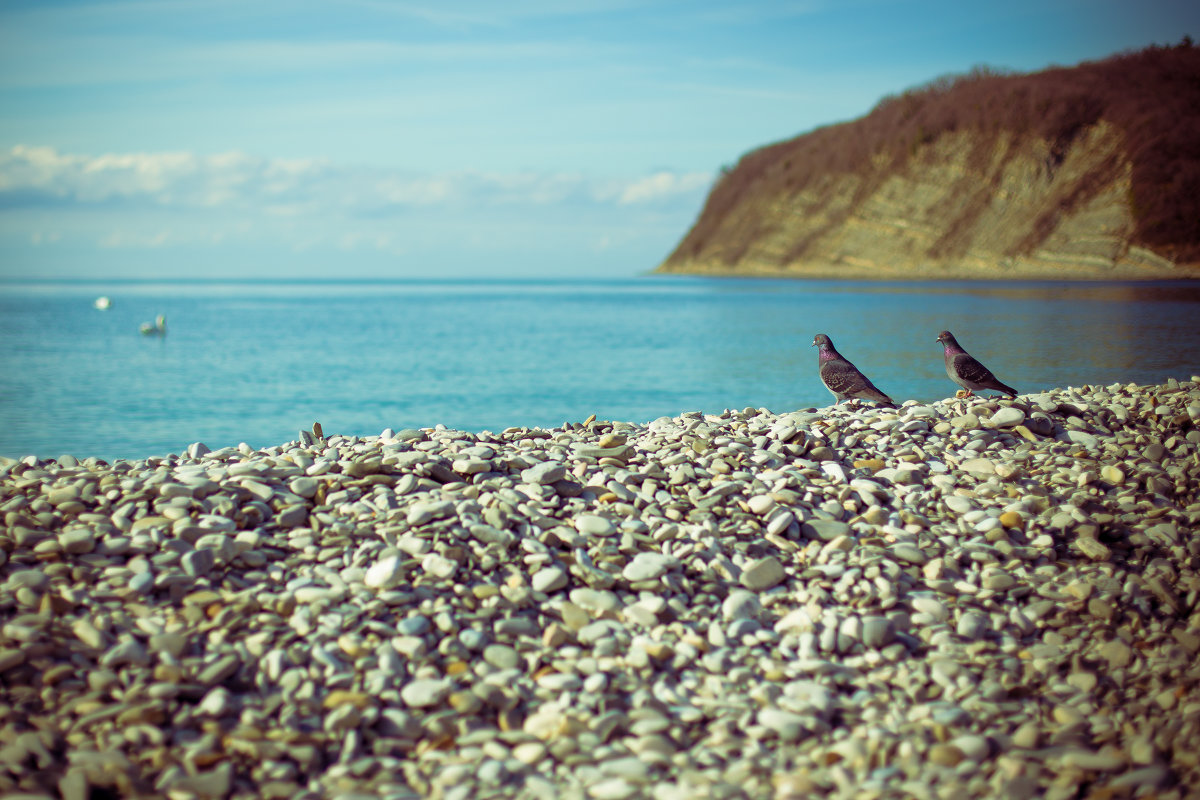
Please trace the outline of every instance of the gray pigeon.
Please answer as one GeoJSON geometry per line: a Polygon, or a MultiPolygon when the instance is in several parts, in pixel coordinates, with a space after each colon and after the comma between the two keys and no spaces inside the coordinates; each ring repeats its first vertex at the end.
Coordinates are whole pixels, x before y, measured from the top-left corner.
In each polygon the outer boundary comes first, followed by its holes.
{"type": "Polygon", "coordinates": [[[835,397],[835,405],[846,399],[870,400],[895,407],[894,401],[874,386],[869,379],[851,363],[838,353],[829,337],[824,334],[818,334],[814,337],[813,346],[819,347],[819,371],[821,379],[827,388],[835,397]]]}
{"type": "Polygon", "coordinates": [[[964,350],[949,331],[943,331],[937,336],[937,341],[943,343],[946,373],[951,380],[967,390],[967,396],[971,396],[974,391],[992,390],[1002,392],[1012,397],[1018,395],[1016,390],[1002,383],[983,365],[964,350]]]}

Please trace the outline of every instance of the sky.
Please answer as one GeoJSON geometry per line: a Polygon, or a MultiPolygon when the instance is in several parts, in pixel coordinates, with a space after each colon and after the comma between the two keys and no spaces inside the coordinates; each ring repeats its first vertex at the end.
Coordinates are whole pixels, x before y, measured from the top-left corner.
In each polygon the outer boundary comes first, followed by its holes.
{"type": "Polygon", "coordinates": [[[744,2],[602,0],[453,0],[308,2],[304,0],[4,0],[0,5],[0,280],[79,278],[346,278],[611,277],[641,274],[662,262],[696,219],[715,174],[752,149],[866,114],[882,97],[981,65],[1026,72],[1200,36],[1200,3],[1169,0],[1008,0],[998,3],[903,0],[748,0],[744,2]]]}

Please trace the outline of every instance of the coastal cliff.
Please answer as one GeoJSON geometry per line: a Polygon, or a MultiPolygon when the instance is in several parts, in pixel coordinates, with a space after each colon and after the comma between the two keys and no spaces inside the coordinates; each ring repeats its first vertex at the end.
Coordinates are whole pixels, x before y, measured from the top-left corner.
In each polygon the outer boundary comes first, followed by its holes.
{"type": "Polygon", "coordinates": [[[696,223],[657,272],[881,279],[973,278],[1144,279],[1200,277],[1200,51],[1187,40],[1182,44],[1029,75],[1009,75],[982,69],[884,99],[865,117],[752,151],[718,178],[696,223]]]}

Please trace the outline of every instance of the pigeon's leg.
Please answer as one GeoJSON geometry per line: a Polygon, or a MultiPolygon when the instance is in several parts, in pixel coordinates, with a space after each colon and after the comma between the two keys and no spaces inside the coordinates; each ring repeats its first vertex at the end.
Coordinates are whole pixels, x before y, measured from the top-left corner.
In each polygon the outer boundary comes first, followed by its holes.
{"type": "Polygon", "coordinates": [[[974,396],[972,390],[967,388],[965,397],[970,397],[974,396]]]}

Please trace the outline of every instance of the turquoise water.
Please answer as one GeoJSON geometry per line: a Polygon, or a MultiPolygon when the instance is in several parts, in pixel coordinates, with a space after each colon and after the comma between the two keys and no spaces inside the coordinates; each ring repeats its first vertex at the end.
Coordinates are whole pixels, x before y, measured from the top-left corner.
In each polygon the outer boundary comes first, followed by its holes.
{"type": "Polygon", "coordinates": [[[1005,382],[1024,392],[1065,385],[1155,382],[1200,372],[1200,288],[1195,284],[904,283],[900,284],[643,277],[600,281],[532,281],[345,283],[100,283],[0,285],[0,456],[138,458],[181,451],[196,440],[215,448],[246,442],[258,448],[283,443],[320,420],[326,433],[378,434],[382,429],[444,425],[474,431],[560,424],[589,417],[640,422],[683,412],[764,406],[775,412],[829,405],[831,398],[817,377],[814,333],[830,334],[839,350],[894,399],[932,400],[953,394],[935,338],[944,327],[1005,382]],[[168,317],[166,337],[142,337],[137,326],[161,313],[168,317]],[[113,299],[106,312],[91,307],[99,294],[113,299]]]}

